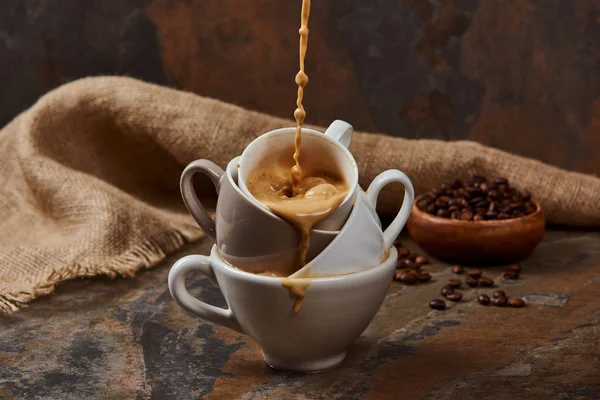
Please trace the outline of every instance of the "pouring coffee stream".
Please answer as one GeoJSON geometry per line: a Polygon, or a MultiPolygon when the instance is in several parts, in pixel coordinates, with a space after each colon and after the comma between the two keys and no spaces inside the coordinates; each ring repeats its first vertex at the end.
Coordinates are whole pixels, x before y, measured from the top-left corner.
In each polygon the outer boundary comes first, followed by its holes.
{"type": "Polygon", "coordinates": [[[302,127],[306,114],[302,101],[303,101],[304,88],[308,82],[308,77],[304,70],[305,58],[308,41],[308,23],[310,12],[310,0],[303,0],[301,15],[301,26],[299,30],[300,37],[299,52],[299,59],[300,69],[295,78],[296,83],[298,86],[296,103],[298,108],[294,111],[294,116],[297,126],[294,140],[295,150],[293,157],[295,164],[291,169],[292,187],[292,196],[297,196],[302,176],[302,169],[299,161],[302,138],[302,127]]]}
{"type": "Polygon", "coordinates": [[[254,172],[248,183],[248,188],[255,198],[265,205],[274,213],[295,225],[299,232],[298,255],[298,269],[306,265],[306,258],[310,243],[310,232],[314,225],[330,215],[337,209],[347,196],[349,188],[346,182],[342,181],[333,171],[317,171],[305,177],[300,163],[302,143],[302,126],[306,116],[306,112],[302,104],[304,92],[304,88],[308,82],[308,77],[304,70],[308,39],[308,23],[310,12],[310,0],[303,0],[302,4],[299,51],[300,69],[295,78],[298,87],[296,104],[297,108],[293,114],[297,124],[294,140],[293,166],[289,169],[289,176],[285,166],[274,164],[266,166],[254,172]]]}

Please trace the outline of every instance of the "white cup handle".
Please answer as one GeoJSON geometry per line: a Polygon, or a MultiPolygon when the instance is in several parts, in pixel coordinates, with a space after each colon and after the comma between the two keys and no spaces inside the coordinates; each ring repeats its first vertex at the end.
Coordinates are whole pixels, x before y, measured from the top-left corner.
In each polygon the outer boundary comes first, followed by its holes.
{"type": "Polygon", "coordinates": [[[325,135],[339,142],[345,147],[348,148],[352,140],[353,130],[353,126],[344,121],[336,120],[328,127],[329,128],[325,131],[325,135]]]}
{"type": "Polygon", "coordinates": [[[180,189],[183,200],[188,210],[193,217],[205,233],[214,240],[216,239],[216,226],[215,221],[205,209],[195,192],[193,185],[193,176],[199,172],[206,174],[212,180],[218,195],[220,188],[220,181],[225,172],[221,168],[211,161],[203,159],[191,162],[184,170],[180,179],[180,189]]]}
{"type": "Polygon", "coordinates": [[[201,255],[191,255],[182,258],[175,263],[169,272],[168,281],[169,290],[173,298],[186,310],[198,316],[207,321],[222,325],[243,334],[245,334],[230,309],[224,309],[211,305],[199,300],[191,295],[187,289],[185,283],[186,275],[194,271],[198,271],[208,277],[212,283],[218,286],[210,261],[209,257],[201,255]]]}
{"type": "Polygon", "coordinates": [[[414,188],[408,176],[399,170],[392,169],[383,172],[376,177],[369,186],[367,192],[367,197],[373,206],[376,206],[378,197],[381,190],[390,183],[399,182],[404,186],[405,190],[404,199],[401,207],[398,213],[392,222],[383,233],[385,246],[386,249],[391,247],[407,221],[411,212],[414,200],[414,188]]]}

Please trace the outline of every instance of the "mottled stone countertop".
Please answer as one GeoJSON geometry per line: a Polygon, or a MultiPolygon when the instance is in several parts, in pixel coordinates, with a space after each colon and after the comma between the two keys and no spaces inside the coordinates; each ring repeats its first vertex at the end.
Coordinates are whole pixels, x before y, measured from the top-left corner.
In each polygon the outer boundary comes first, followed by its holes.
{"type": "MultiPolygon", "coordinates": [[[[206,241],[189,246],[166,260],[161,266],[139,274],[138,278],[113,280],[101,278],[76,281],[61,286],[54,295],[41,299],[19,313],[0,316],[0,398],[47,399],[261,399],[265,398],[340,399],[460,399],[483,398],[506,399],[597,399],[600,395],[600,232],[548,232],[532,257],[524,262],[520,281],[501,282],[503,267],[485,269],[485,274],[494,278],[509,296],[526,296],[530,303],[524,308],[516,309],[480,306],[475,300],[477,294],[491,289],[466,289],[463,302],[445,311],[433,311],[426,306],[429,300],[437,296],[442,283],[453,275],[445,264],[435,264],[426,269],[434,275],[431,283],[408,287],[393,282],[381,309],[368,329],[350,350],[347,359],[339,368],[321,374],[299,375],[274,371],[263,363],[258,346],[246,337],[189,315],[176,305],[167,290],[167,276],[170,265],[181,255],[193,253],[207,253],[211,243],[206,241]]],[[[190,282],[193,293],[214,304],[224,305],[224,300],[206,279],[196,276],[190,282]]],[[[404,245],[415,248],[407,238],[404,245]]]]}

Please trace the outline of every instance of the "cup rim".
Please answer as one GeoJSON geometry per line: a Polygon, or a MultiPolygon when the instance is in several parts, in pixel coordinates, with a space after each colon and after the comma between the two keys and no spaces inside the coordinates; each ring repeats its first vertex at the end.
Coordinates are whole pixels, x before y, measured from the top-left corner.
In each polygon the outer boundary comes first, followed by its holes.
{"type": "Polygon", "coordinates": [[[340,280],[355,279],[364,279],[387,267],[389,263],[396,263],[397,257],[397,249],[393,245],[389,250],[388,257],[377,265],[367,269],[347,274],[342,275],[307,277],[296,278],[267,276],[255,274],[236,268],[225,261],[220,255],[217,246],[213,244],[210,254],[211,265],[215,268],[215,265],[211,262],[216,260],[217,267],[221,268],[230,273],[239,277],[258,283],[272,284],[273,283],[281,284],[282,280],[292,281],[302,283],[302,282],[321,283],[335,282],[340,280]]]}
{"type": "MultiPolygon", "coordinates": [[[[359,175],[358,167],[354,158],[348,149],[339,142],[326,135],[322,132],[313,129],[302,127],[302,134],[307,133],[313,135],[318,135],[317,137],[323,139],[340,148],[352,166],[355,173],[352,182],[349,182],[350,186],[349,192],[342,202],[339,207],[352,200],[353,196],[356,192],[358,187],[359,175]]],[[[254,139],[243,151],[239,159],[240,167],[245,156],[250,153],[250,147],[259,139],[265,138],[290,132],[295,134],[297,127],[284,127],[267,132],[254,139]]],[[[248,197],[262,208],[270,212],[271,212],[268,208],[254,197],[248,190],[248,197]]],[[[240,184],[239,189],[244,192],[240,184]]]]}

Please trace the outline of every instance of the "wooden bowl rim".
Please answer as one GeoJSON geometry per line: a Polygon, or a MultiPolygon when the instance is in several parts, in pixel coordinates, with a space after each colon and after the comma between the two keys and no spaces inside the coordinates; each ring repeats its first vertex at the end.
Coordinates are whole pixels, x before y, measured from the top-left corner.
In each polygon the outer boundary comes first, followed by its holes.
{"type": "Polygon", "coordinates": [[[541,215],[543,216],[541,205],[535,200],[529,200],[536,205],[536,210],[531,214],[522,217],[499,220],[491,220],[471,221],[457,220],[449,218],[445,218],[430,214],[418,208],[417,203],[424,195],[420,195],[415,198],[412,209],[412,213],[420,217],[429,219],[436,223],[461,226],[507,225],[522,222],[531,219],[537,218],[541,215]]]}

